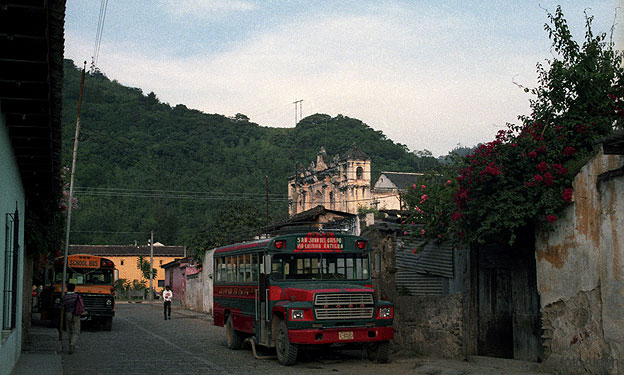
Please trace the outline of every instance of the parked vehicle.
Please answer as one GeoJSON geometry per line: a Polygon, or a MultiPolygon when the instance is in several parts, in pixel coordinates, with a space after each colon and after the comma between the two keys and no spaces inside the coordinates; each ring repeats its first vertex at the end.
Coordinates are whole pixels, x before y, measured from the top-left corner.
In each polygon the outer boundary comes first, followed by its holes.
{"type": "Polygon", "coordinates": [[[378,362],[387,362],[389,352],[389,342],[393,337],[393,304],[377,299],[373,290],[370,268],[370,249],[367,240],[357,236],[327,232],[313,232],[283,235],[247,243],[234,244],[216,249],[214,253],[214,325],[225,326],[227,343],[230,349],[240,349],[245,339],[250,337],[251,343],[276,348],[278,361],[285,366],[295,364],[299,349],[311,346],[350,347],[366,347],[370,358],[378,362]]]}
{"type": "MultiPolygon", "coordinates": [[[[75,292],[81,294],[85,307],[85,313],[82,318],[83,320],[103,322],[104,330],[110,331],[112,327],[112,322],[115,312],[114,263],[108,259],[91,255],[69,255],[67,261],[67,270],[66,283],[72,283],[76,285],[75,292]]],[[[46,283],[41,295],[42,319],[51,319],[58,327],[61,299],[64,257],[58,257],[46,271],[46,283]]]]}

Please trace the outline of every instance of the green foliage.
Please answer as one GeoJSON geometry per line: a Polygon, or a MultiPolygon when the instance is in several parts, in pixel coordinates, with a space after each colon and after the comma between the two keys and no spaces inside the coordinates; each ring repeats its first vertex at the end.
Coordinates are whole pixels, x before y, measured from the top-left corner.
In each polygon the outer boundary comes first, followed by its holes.
{"type": "Polygon", "coordinates": [[[473,152],[465,157],[458,157],[443,170],[429,175],[427,189],[413,189],[407,193],[405,199],[413,211],[409,223],[423,223],[425,227],[423,235],[430,239],[446,239],[450,237],[469,243],[483,243],[491,240],[514,242],[519,230],[535,222],[554,223],[572,198],[572,180],[579,170],[595,152],[594,146],[598,140],[622,125],[624,90],[624,72],[621,66],[622,55],[614,50],[604,33],[594,37],[591,27],[592,18],[587,16],[585,42],[580,46],[572,40],[561,10],[557,8],[555,15],[548,13],[550,24],[546,28],[557,56],[550,63],[547,70],[538,64],[539,86],[531,91],[536,97],[530,101],[533,114],[520,117],[521,125],[509,124],[507,130],[501,130],[494,141],[481,145],[473,152]]]}
{"type": "MultiPolygon", "coordinates": [[[[408,152],[405,146],[393,142],[361,121],[342,116],[314,115],[305,118],[294,128],[273,128],[258,126],[241,112],[230,118],[216,114],[208,114],[179,105],[173,107],[161,102],[153,92],[145,96],[140,89],[126,87],[98,72],[86,77],[81,118],[81,130],[75,179],[75,187],[98,189],[98,194],[77,193],[80,207],[72,212],[72,243],[103,244],[127,244],[142,239],[140,235],[154,229],[156,241],[170,245],[187,245],[196,250],[234,239],[235,233],[246,232],[238,240],[266,223],[265,175],[268,179],[270,222],[282,221],[288,213],[287,180],[295,171],[297,164],[307,165],[315,158],[322,145],[330,155],[345,153],[354,142],[372,158],[373,180],[383,170],[414,172],[429,168],[437,162],[428,155],[421,157],[408,152]],[[122,189],[126,192],[141,189],[156,192],[152,198],[146,199],[148,192],[139,196],[110,195],[110,189],[122,189]],[[181,192],[205,192],[201,199],[173,199],[181,192]],[[241,224],[235,219],[243,215],[245,223],[241,224]]],[[[63,135],[64,165],[70,166],[81,72],[70,60],[66,60],[63,99],[63,135]]]]}

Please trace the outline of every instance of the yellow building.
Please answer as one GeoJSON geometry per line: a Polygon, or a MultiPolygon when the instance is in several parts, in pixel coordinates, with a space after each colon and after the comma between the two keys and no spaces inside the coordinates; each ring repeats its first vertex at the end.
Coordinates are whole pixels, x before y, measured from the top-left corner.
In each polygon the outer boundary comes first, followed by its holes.
{"type": "MultiPolygon", "coordinates": [[[[150,246],[100,245],[70,245],[69,250],[70,254],[87,254],[105,257],[113,261],[118,272],[118,278],[127,280],[131,282],[134,280],[142,281],[143,276],[137,265],[139,256],[143,256],[146,261],[150,262],[150,246]]],[[[165,246],[159,243],[155,243],[153,249],[153,267],[156,271],[156,277],[154,277],[153,286],[156,291],[163,289],[165,285],[165,275],[164,270],[159,266],[186,257],[186,246],[165,246]]],[[[149,280],[147,280],[146,286],[149,287],[149,280]]]]}

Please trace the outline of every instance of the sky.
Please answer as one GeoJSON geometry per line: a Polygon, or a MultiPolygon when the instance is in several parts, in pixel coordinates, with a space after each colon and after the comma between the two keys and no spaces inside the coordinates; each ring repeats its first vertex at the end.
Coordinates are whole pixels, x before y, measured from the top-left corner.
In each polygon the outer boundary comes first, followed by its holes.
{"type": "MultiPolygon", "coordinates": [[[[616,38],[621,34],[624,10],[624,0],[565,1],[533,0],[450,1],[440,0],[335,0],[110,0],[107,4],[96,65],[107,77],[127,86],[141,88],[145,94],[153,91],[162,102],[230,116],[240,112],[261,126],[294,127],[297,117],[321,113],[357,118],[413,151],[429,149],[435,156],[444,155],[459,145],[470,146],[493,140],[496,132],[508,122],[517,122],[517,116],[529,113],[529,95],[519,87],[535,87],[537,83],[536,64],[553,58],[553,52],[544,25],[547,21],[546,9],[553,13],[560,2],[571,30],[578,42],[584,37],[585,12],[594,16],[593,31],[609,33],[615,22],[616,38]],[[301,113],[296,113],[293,101],[302,100],[301,113]]],[[[67,0],[65,29],[65,56],[79,65],[86,60],[89,66],[95,53],[101,0],[67,0]]]]}

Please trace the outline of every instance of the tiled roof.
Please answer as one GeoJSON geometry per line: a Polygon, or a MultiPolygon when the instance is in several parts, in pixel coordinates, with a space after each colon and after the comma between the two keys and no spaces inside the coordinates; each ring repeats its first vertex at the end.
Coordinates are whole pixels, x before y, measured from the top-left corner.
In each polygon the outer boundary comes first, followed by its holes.
{"type": "Polygon", "coordinates": [[[422,173],[416,173],[394,172],[382,172],[382,175],[386,176],[393,183],[401,190],[406,189],[413,186],[414,184],[418,184],[423,175],[422,173]]]}
{"type": "MultiPolygon", "coordinates": [[[[69,252],[72,254],[87,254],[101,256],[137,256],[141,255],[146,256],[150,256],[150,246],[115,245],[69,245],[69,252]]],[[[185,246],[153,246],[153,252],[154,256],[181,257],[185,257],[185,246]]]]}

